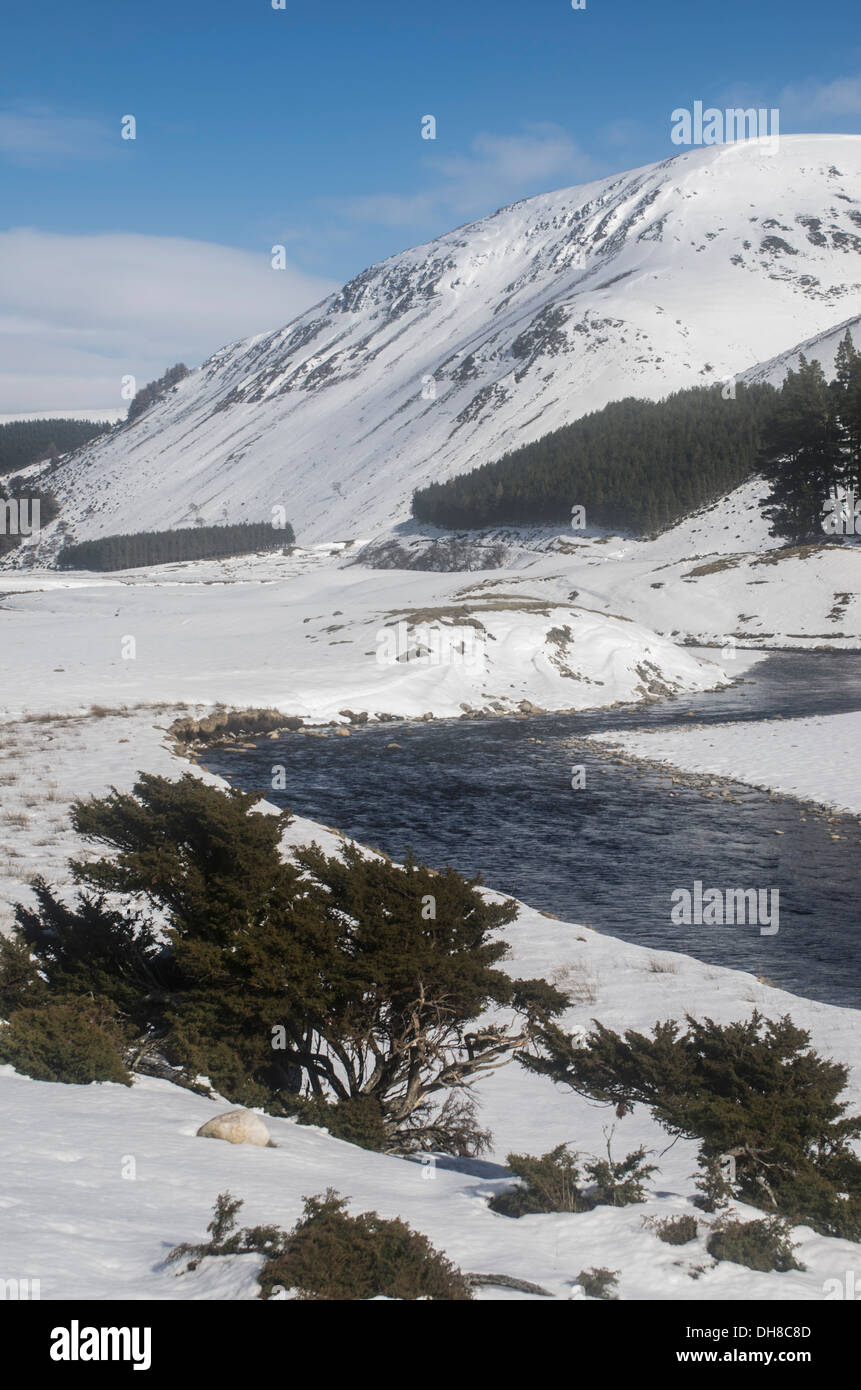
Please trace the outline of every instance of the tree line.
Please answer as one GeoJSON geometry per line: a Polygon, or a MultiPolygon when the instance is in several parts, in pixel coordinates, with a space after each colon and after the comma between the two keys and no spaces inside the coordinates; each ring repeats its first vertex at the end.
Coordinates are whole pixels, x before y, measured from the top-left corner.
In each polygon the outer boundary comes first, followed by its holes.
{"type": "Polygon", "coordinates": [[[204,526],[171,530],[112,535],[78,543],[67,544],[60,553],[58,561],[59,568],[104,571],[136,568],[190,560],[219,559],[253,552],[278,549],[295,542],[293,528],[287,523],[278,530],[269,522],[204,526]]]}
{"type": "Polygon", "coordinates": [[[13,421],[0,425],[0,475],[11,474],[41,460],[50,460],[80,447],[98,435],[111,431],[111,424],[90,420],[57,418],[49,419],[13,421]]]}
{"type": "Polygon", "coordinates": [[[160,399],[180,381],[189,375],[189,370],[185,364],[177,363],[166,371],[161,378],[149,383],[138,391],[130,403],[127,415],[127,423],[131,422],[146,410],[151,404],[160,399]]]}
{"type": "Polygon", "coordinates": [[[848,330],[837,351],[834,378],[829,382],[819,362],[800,356],[797,370],[789,369],[780,389],[767,385],[690,388],[656,403],[630,398],[611,404],[471,472],[414,492],[413,513],[418,520],[453,529],[506,525],[569,524],[574,506],[584,507],[586,523],[640,535],[654,534],[723,496],[751,477],[761,475],[769,489],[761,504],[773,534],[795,544],[823,537],[825,513],[836,514],[844,534],[861,533],[861,520],[842,499],[861,496],[861,357],[848,330]]]}
{"type": "Polygon", "coordinates": [[[676,392],[658,403],[626,397],[461,476],[417,490],[412,501],[416,519],[453,529],[508,525],[570,523],[573,506],[584,507],[587,523],[641,535],[663,530],[694,510],[725,495],[755,473],[761,430],[778,394],[770,385],[735,386],[733,399],[724,399],[724,387],[698,387],[676,392]]]}

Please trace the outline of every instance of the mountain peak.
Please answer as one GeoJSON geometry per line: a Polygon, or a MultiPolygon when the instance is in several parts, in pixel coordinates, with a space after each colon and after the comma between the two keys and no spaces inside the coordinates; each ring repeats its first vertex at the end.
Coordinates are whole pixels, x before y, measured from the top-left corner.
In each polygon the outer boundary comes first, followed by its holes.
{"type": "Polygon", "coordinates": [[[782,136],[777,149],[756,143],[695,148],[632,171],[523,200],[372,266],[285,327],[223,348],[136,422],[78,454],[60,470],[56,489],[77,539],[113,532],[205,522],[263,520],[282,505],[302,541],[368,534],[407,519],[413,489],[479,465],[609,402],[632,394],[656,399],[678,389],[741,374],[861,312],[861,136],[782,136]]]}

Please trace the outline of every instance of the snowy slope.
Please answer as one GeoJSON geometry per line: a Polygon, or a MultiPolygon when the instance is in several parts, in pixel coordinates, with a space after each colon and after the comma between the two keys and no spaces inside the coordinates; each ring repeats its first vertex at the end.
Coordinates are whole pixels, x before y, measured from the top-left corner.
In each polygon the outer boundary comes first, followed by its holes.
{"type": "Polygon", "coordinates": [[[818,360],[829,381],[834,375],[836,354],[841,342],[848,331],[856,346],[861,343],[861,316],[857,315],[841,322],[831,329],[807,339],[788,350],[742,374],[741,379],[749,383],[767,382],[779,386],[784,379],[788,370],[797,370],[800,357],[805,356],[808,361],[818,360]]]}
{"type": "Polygon", "coordinates": [[[752,145],[700,148],[628,173],[526,200],[372,267],[287,327],[223,348],[136,423],[85,449],[62,467],[54,481],[66,521],[79,539],[106,533],[207,522],[270,519],[272,507],[283,506],[301,541],[366,536],[408,517],[411,494],[419,485],[469,469],[612,400],[631,395],[651,397],[751,370],[861,313],[861,136],[785,136],[775,154],[752,145]]]}

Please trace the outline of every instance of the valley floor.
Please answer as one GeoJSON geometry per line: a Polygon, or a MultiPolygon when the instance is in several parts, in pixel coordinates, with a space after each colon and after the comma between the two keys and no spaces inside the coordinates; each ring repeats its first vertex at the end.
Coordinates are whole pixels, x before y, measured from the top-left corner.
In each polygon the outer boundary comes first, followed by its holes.
{"type": "MultiPolygon", "coordinates": [[[[506,571],[443,574],[347,568],[343,545],[221,563],[103,576],[5,570],[0,578],[0,930],[6,931],[34,873],[69,890],[68,858],[83,851],[67,820],[74,798],[131,787],[138,772],[209,775],[177,756],[166,730],[178,716],[206,713],[218,701],[235,708],[269,705],[320,723],[347,721],[344,709],[407,718],[585,708],[716,687],[743,669],[693,651],[691,642],[807,645],[858,646],[857,547],[772,560],[759,551],[748,498],[730,521],[725,510],[649,546],[597,538],[572,552],[521,550],[506,571]],[[414,654],[429,624],[478,632],[481,662],[379,661],[376,654],[402,623],[414,654]]],[[[239,1148],[194,1137],[200,1123],[226,1106],[152,1079],[82,1088],[38,1083],[0,1067],[0,1160],[4,1176],[1,1278],[40,1278],[43,1298],[253,1298],[256,1257],[209,1262],[181,1278],[161,1264],[168,1247],[203,1238],[215,1196],[226,1189],[245,1200],[244,1221],[293,1223],[305,1196],[334,1185],[359,1209],[404,1216],[467,1271],[520,1276],[568,1299],[580,1269],[617,1268],[622,1299],[823,1299],[826,1279],[841,1280],[859,1265],[859,1246],[796,1230],[804,1272],[761,1274],[709,1259],[704,1221],[694,1245],[664,1246],[642,1218],[693,1210],[695,1145],[668,1138],[640,1108],[620,1120],[512,1064],[480,1083],[481,1123],[493,1132],[493,1153],[482,1163],[440,1161],[435,1168],[359,1150],[316,1130],[272,1120],[276,1149],[239,1148]],[[565,1140],[588,1155],[602,1154],[611,1135],[614,1158],[646,1144],[659,1167],[645,1205],[514,1221],[487,1210],[486,1198],[501,1185],[508,1152],[543,1153],[565,1140]]],[[[794,1017],[823,1053],[851,1065],[851,1106],[861,1105],[861,1045],[857,1012],[790,996],[749,975],[625,943],[523,906],[507,931],[513,972],[556,979],[576,1000],[567,1024],[643,1028],[687,1012],[724,1022],[760,1011],[794,1017]]],[[[857,810],[848,751],[861,715],[747,727],[635,735],[624,746],[644,756],[751,780],[857,810]]],[[[296,819],[287,840],[337,846],[335,833],[296,819]]],[[[482,1298],[512,1296],[485,1288],[482,1298]]]]}

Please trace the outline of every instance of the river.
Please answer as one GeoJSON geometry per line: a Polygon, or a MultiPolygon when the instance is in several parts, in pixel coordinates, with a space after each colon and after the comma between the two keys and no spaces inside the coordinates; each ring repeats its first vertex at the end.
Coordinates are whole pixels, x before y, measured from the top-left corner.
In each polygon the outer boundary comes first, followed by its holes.
{"type": "Polygon", "coordinates": [[[861,835],[854,821],[833,840],[833,827],[801,805],[734,783],[735,800],[709,799],[696,787],[672,784],[668,776],[571,752],[570,738],[595,732],[680,724],[702,723],[833,714],[861,709],[861,654],[779,652],[768,655],[730,689],[635,706],[563,715],[386,724],[354,729],[351,737],[260,739],[253,751],[225,747],[208,751],[205,765],[242,788],[262,790],[269,799],[402,859],[410,846],[421,861],[471,875],[479,871],[488,885],[571,922],[581,923],[642,946],[679,951],[716,965],[749,971],[790,992],[830,1003],[861,1007],[861,835]],[[673,925],[669,897],[677,887],[691,890],[695,879],[712,888],[779,888],[779,931],[763,936],[756,925],[673,925]],[[286,769],[287,790],[271,791],[271,768],[282,763],[286,769]],[[571,764],[586,764],[586,787],[572,791],[571,764]]]}

